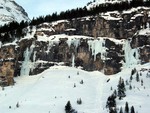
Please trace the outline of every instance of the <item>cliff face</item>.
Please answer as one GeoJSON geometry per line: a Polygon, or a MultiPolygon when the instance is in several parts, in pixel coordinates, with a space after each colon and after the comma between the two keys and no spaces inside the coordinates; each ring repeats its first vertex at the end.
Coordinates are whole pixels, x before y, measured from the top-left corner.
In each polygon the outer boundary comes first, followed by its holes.
{"type": "Polygon", "coordinates": [[[1,77],[0,75],[1,81],[1,85],[12,85],[14,83],[13,79],[15,70],[14,67],[16,61],[15,60],[16,55],[15,46],[13,45],[9,45],[11,46],[5,46],[1,47],[0,52],[0,60],[1,58],[0,65],[0,73],[1,77]]]}
{"type": "Polygon", "coordinates": [[[80,18],[69,20],[61,20],[56,22],[48,23],[44,23],[36,26],[28,27],[24,29],[27,35],[23,38],[15,42],[15,44],[11,43],[12,44],[2,45],[0,52],[0,64],[1,85],[8,85],[13,84],[13,77],[21,75],[34,75],[40,73],[46,69],[54,65],[80,66],[85,70],[90,71],[96,70],[101,71],[107,75],[111,75],[119,72],[123,69],[127,67],[133,67],[137,64],[150,62],[150,46],[149,13],[149,8],[138,8],[131,11],[121,12],[123,13],[116,12],[112,12],[96,15],[98,16],[80,18]]]}
{"type": "MultiPolygon", "coordinates": [[[[144,8],[138,7],[140,8],[133,9],[129,11],[117,12],[118,11],[103,13],[105,14],[100,14],[96,16],[86,17],[82,18],[78,18],[71,20],[67,20],[55,22],[51,23],[46,26],[47,25],[43,25],[44,26],[48,28],[53,28],[52,31],[47,33],[48,35],[52,35],[65,33],[71,35],[79,35],[97,37],[108,37],[118,39],[126,39],[133,36],[138,30],[147,28],[148,27],[149,27],[150,18],[149,17],[149,13],[150,9],[146,8],[142,7],[144,8]]],[[[43,26],[41,25],[39,27],[43,26]]],[[[43,32],[42,30],[41,32],[43,32]]],[[[45,32],[46,34],[46,31],[45,32]]]]}

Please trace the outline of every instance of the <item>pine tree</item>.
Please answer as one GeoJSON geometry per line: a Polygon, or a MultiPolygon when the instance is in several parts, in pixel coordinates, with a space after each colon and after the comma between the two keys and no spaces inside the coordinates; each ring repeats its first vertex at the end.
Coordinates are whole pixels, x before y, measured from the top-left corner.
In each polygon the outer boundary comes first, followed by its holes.
{"type": "Polygon", "coordinates": [[[132,105],[131,109],[131,113],[135,113],[134,108],[132,105]]]}
{"type": "Polygon", "coordinates": [[[118,95],[119,99],[121,99],[126,96],[125,93],[125,89],[126,91],[125,87],[124,80],[120,77],[118,85],[118,95]]]}
{"type": "Polygon", "coordinates": [[[117,96],[117,92],[118,91],[114,90],[113,94],[116,98],[117,96]]]}
{"type": "Polygon", "coordinates": [[[82,79],[80,82],[80,84],[83,84],[84,83],[82,79]]]}
{"type": "Polygon", "coordinates": [[[125,113],[129,113],[128,101],[127,103],[126,101],[125,108],[125,113]]]}
{"type": "Polygon", "coordinates": [[[119,113],[123,113],[122,107],[121,106],[119,113]]]}
{"type": "Polygon", "coordinates": [[[75,89],[76,85],[74,82],[74,87],[75,89]]]}
{"type": "Polygon", "coordinates": [[[129,89],[132,90],[132,87],[130,83],[129,89]]]}
{"type": "Polygon", "coordinates": [[[132,69],[131,74],[132,75],[134,75],[136,73],[136,69],[134,69],[136,68],[132,69]]]}
{"type": "Polygon", "coordinates": [[[129,85],[129,83],[127,79],[126,81],[126,85],[129,85]]]}
{"type": "Polygon", "coordinates": [[[9,109],[11,109],[11,106],[9,106],[9,109]]]}
{"type": "Polygon", "coordinates": [[[20,104],[19,106],[19,102],[17,102],[16,107],[19,108],[20,104]]]}
{"type": "Polygon", "coordinates": [[[136,81],[139,82],[140,81],[138,72],[137,71],[136,77],[136,81]]]}
{"type": "Polygon", "coordinates": [[[131,82],[133,78],[131,74],[130,79],[131,82]]]}
{"type": "Polygon", "coordinates": [[[112,86],[110,89],[111,90],[113,90],[112,86]]]}
{"type": "Polygon", "coordinates": [[[113,94],[112,95],[108,97],[106,105],[106,107],[108,107],[110,111],[112,108],[116,108],[116,99],[115,101],[116,98],[113,94]]]}
{"type": "Polygon", "coordinates": [[[117,112],[116,108],[111,108],[109,111],[109,113],[117,113],[117,112]]]}
{"type": "Polygon", "coordinates": [[[65,107],[65,109],[66,113],[71,113],[69,112],[73,109],[72,108],[70,101],[68,101],[65,107]]]}
{"type": "Polygon", "coordinates": [[[77,99],[77,104],[80,104],[78,105],[82,104],[82,102],[81,98],[79,99],[77,99]]]}
{"type": "Polygon", "coordinates": [[[140,76],[142,76],[142,73],[140,71],[140,76]]]}
{"type": "Polygon", "coordinates": [[[143,86],[143,78],[141,81],[141,86],[143,86]]]}

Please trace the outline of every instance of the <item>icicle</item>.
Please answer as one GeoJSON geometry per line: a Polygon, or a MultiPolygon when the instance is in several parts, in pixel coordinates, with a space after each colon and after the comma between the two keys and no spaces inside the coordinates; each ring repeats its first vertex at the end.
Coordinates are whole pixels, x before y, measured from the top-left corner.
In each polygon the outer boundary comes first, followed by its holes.
{"type": "Polygon", "coordinates": [[[51,51],[50,50],[54,43],[53,41],[48,41],[48,48],[46,52],[47,54],[51,51]]]}
{"type": "Polygon", "coordinates": [[[150,26],[148,22],[147,21],[146,27],[149,28],[150,28],[150,26]]]}
{"type": "Polygon", "coordinates": [[[105,40],[102,38],[98,39],[100,40],[92,40],[88,41],[89,47],[89,51],[91,48],[92,52],[92,55],[94,55],[94,60],[96,60],[96,55],[99,53],[101,53],[101,59],[104,60],[105,60],[106,47],[104,46],[105,44],[105,40]]]}
{"type": "Polygon", "coordinates": [[[0,49],[2,46],[2,42],[0,40],[0,49]]]}
{"type": "Polygon", "coordinates": [[[139,64],[139,60],[140,62],[139,57],[138,49],[132,49],[130,45],[130,41],[129,40],[125,40],[124,48],[125,54],[125,60],[124,67],[131,67],[135,65],[139,64]]]}
{"type": "Polygon", "coordinates": [[[76,37],[73,38],[69,37],[71,38],[68,37],[67,43],[70,48],[71,44],[72,44],[77,48],[78,47],[80,43],[80,39],[74,38],[76,37]]]}
{"type": "Polygon", "coordinates": [[[72,52],[72,67],[75,67],[75,61],[74,63],[75,59],[75,56],[72,52]]]}
{"type": "Polygon", "coordinates": [[[21,73],[21,75],[29,75],[30,70],[32,66],[32,64],[30,58],[31,55],[34,47],[34,45],[32,45],[29,50],[29,48],[28,48],[25,50],[24,55],[24,60],[22,64],[21,73]]]}
{"type": "Polygon", "coordinates": [[[37,51],[34,51],[33,60],[34,63],[36,60],[36,55],[37,51]]]}

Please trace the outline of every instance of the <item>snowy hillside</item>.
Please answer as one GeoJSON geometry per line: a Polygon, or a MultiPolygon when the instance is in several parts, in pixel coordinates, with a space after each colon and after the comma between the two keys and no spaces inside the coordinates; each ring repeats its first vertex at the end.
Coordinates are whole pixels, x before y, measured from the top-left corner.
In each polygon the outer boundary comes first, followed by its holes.
{"type": "Polygon", "coordinates": [[[0,25],[3,25],[10,22],[14,21],[21,22],[23,20],[28,21],[29,19],[27,14],[24,9],[20,6],[13,0],[0,0],[0,25]]]}
{"type": "Polygon", "coordinates": [[[0,94],[0,112],[5,113],[65,113],[65,105],[70,100],[72,108],[76,110],[79,113],[108,113],[108,109],[106,107],[107,98],[111,95],[115,88],[117,91],[117,85],[120,77],[121,77],[130,84],[132,85],[132,89],[128,89],[130,85],[126,84],[126,96],[120,101],[117,96],[116,100],[118,112],[121,107],[124,109],[125,103],[128,102],[129,108],[134,105],[135,112],[142,113],[149,113],[150,109],[149,107],[150,97],[149,98],[150,92],[150,82],[149,84],[150,76],[150,64],[145,65],[138,65],[136,69],[140,75],[139,77],[140,81],[138,83],[136,80],[136,74],[133,75],[132,81],[129,82],[131,73],[131,69],[129,68],[116,75],[110,76],[106,76],[101,73],[96,71],[94,72],[88,72],[78,69],[71,67],[55,66],[48,69],[42,73],[38,75],[34,76],[22,76],[15,78],[16,84],[13,86],[6,87],[1,89],[0,94]],[[77,104],[77,100],[81,98],[82,102],[81,104],[77,104]],[[141,84],[141,80],[143,80],[143,85],[141,84]]]}

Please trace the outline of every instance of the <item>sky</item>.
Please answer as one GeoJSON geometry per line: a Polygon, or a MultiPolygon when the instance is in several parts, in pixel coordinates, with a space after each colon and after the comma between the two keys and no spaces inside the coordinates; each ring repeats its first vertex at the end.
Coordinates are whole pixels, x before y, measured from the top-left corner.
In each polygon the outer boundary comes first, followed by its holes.
{"type": "Polygon", "coordinates": [[[89,1],[93,1],[91,0],[15,0],[16,2],[17,3],[23,7],[28,14],[29,18],[32,19],[34,17],[45,16],[43,15],[52,14],[53,12],[57,12],[59,13],[61,11],[67,11],[65,10],[79,7],[82,7],[86,5],[89,1]]]}

